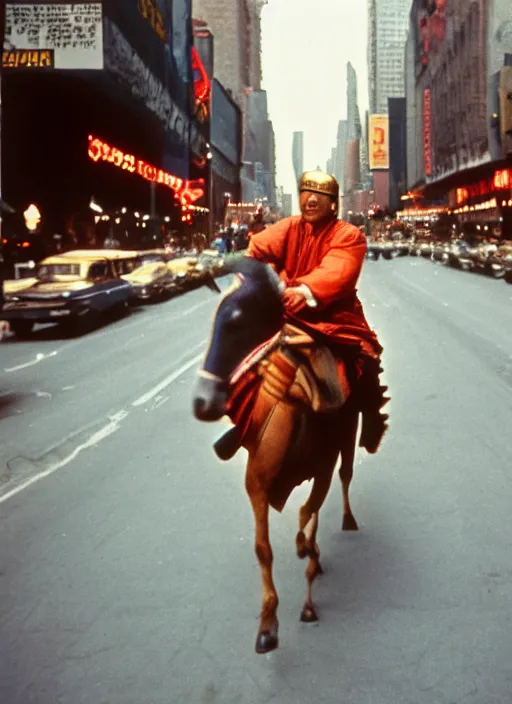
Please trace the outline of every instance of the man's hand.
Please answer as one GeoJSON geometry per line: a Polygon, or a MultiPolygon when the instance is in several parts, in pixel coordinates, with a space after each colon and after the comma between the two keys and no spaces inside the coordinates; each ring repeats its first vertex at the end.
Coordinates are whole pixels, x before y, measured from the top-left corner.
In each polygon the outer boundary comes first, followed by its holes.
{"type": "Polygon", "coordinates": [[[303,292],[296,288],[288,288],[283,292],[282,299],[283,303],[286,310],[293,314],[297,313],[301,310],[306,307],[307,303],[306,298],[303,292]]]}

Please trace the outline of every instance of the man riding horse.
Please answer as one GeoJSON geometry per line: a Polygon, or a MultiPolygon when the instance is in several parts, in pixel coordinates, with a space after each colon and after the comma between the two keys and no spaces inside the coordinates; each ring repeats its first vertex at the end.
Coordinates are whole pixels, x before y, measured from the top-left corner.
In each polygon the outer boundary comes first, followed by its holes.
{"type": "Polygon", "coordinates": [[[299,183],[299,199],[301,214],[283,220],[251,238],[247,255],[271,265],[284,283],[283,302],[288,320],[328,346],[337,358],[341,360],[357,384],[358,396],[363,422],[360,445],[372,454],[376,452],[386,429],[387,415],[381,413],[384,388],[379,385],[381,347],[375,333],[367,323],[362,306],[357,296],[356,287],[366,253],[366,238],[357,227],[338,219],[339,185],[334,177],[318,170],[303,173],[299,183]]]}
{"type": "Polygon", "coordinates": [[[269,532],[269,508],[282,511],[292,491],[304,482],[312,481],[311,493],[300,508],[296,544],[297,557],[309,560],[306,568],[307,592],[300,619],[306,623],[319,620],[312,595],[313,582],[322,571],[317,536],[319,517],[339,457],[343,504],[342,531],[359,529],[350,505],[349,490],[353,474],[359,416],[364,417],[360,444],[370,452],[376,452],[386,428],[387,416],[380,412],[387,400],[379,383],[381,346],[366,320],[355,290],[366,251],[366,241],[359,229],[337,219],[338,185],[334,178],[321,172],[308,172],[300,180],[301,216],[286,219],[252,237],[247,256],[233,262],[225,268],[235,274],[232,285],[223,295],[215,313],[209,345],[197,381],[193,403],[194,414],[199,420],[213,422],[228,415],[235,425],[214,445],[220,459],[230,459],[243,446],[247,452],[245,485],[255,517],[255,551],[262,573],[262,606],[255,650],[263,654],[278,647],[278,596],[273,579],[273,556],[269,532]]]}

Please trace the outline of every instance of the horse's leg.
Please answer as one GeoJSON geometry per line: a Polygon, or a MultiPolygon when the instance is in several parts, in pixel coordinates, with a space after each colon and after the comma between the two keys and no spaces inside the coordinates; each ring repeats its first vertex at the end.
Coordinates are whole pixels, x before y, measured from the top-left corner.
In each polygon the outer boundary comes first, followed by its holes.
{"type": "Polygon", "coordinates": [[[253,510],[255,521],[255,552],[261,569],[262,585],[262,605],[259,629],[256,642],[256,652],[262,654],[278,648],[278,623],[277,616],[278,596],[273,580],[272,570],[273,554],[269,537],[269,508],[268,493],[265,486],[260,480],[256,473],[251,471],[251,461],[250,458],[246,476],[246,488],[253,510]]]}
{"type": "Polygon", "coordinates": [[[308,585],[306,598],[301,615],[301,622],[316,622],[318,618],[312,599],[312,585],[318,575],[324,573],[320,564],[320,552],[316,541],[319,519],[319,511],[326,497],[329,490],[336,458],[334,457],[331,463],[330,470],[319,474],[314,479],[312,491],[306,502],[299,511],[299,531],[296,538],[297,553],[300,558],[309,557],[308,565],[305,572],[308,585]]]}
{"type": "Polygon", "coordinates": [[[351,509],[349,498],[349,488],[353,475],[359,414],[354,411],[344,417],[342,428],[341,455],[341,466],[339,472],[342,486],[343,512],[342,531],[358,531],[358,526],[351,509]]]}
{"type": "MultiPolygon", "coordinates": [[[[278,648],[278,624],[277,615],[278,597],[273,580],[272,571],[273,556],[269,536],[269,490],[281,467],[293,429],[296,415],[294,407],[278,404],[272,407],[258,440],[248,447],[249,457],[247,467],[245,484],[255,517],[255,552],[260,565],[262,581],[262,608],[256,646],[256,653],[265,653],[278,648]]],[[[262,413],[259,423],[264,419],[264,413],[262,413]]]]}

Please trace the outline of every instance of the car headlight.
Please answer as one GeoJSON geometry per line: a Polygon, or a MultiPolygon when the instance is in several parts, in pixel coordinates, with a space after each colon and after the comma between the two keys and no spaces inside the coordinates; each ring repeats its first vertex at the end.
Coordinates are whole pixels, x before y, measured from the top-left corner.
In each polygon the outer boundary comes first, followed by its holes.
{"type": "Polygon", "coordinates": [[[69,291],[65,291],[61,294],[62,298],[68,299],[71,295],[71,293],[69,291]]]}

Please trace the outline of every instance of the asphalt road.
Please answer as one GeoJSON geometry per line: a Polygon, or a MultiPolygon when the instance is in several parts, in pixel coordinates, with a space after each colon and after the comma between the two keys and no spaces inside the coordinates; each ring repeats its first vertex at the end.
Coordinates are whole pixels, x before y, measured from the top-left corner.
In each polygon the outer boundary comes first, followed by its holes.
{"type": "Polygon", "coordinates": [[[340,483],[335,481],[321,516],[319,542],[326,574],[315,585],[321,623],[311,627],[298,622],[305,591],[304,567],[294,554],[297,513],[308,487],[296,490],[283,514],[271,517],[276,579],[280,597],[280,650],[264,657],[254,654],[260,593],[259,573],[253,553],[253,518],[243,488],[243,455],[224,465],[215,460],[210,445],[222,432],[222,425],[201,425],[191,418],[191,388],[217,299],[204,289],[138,313],[77,340],[60,340],[43,328],[31,342],[0,344],[2,379],[0,394],[0,528],[0,703],[10,704],[509,704],[512,700],[512,286],[416,259],[367,262],[360,289],[367,313],[385,346],[386,377],[391,389],[391,428],[381,451],[374,457],[359,454],[353,488],[353,507],[361,532],[341,535],[340,483]]]}

